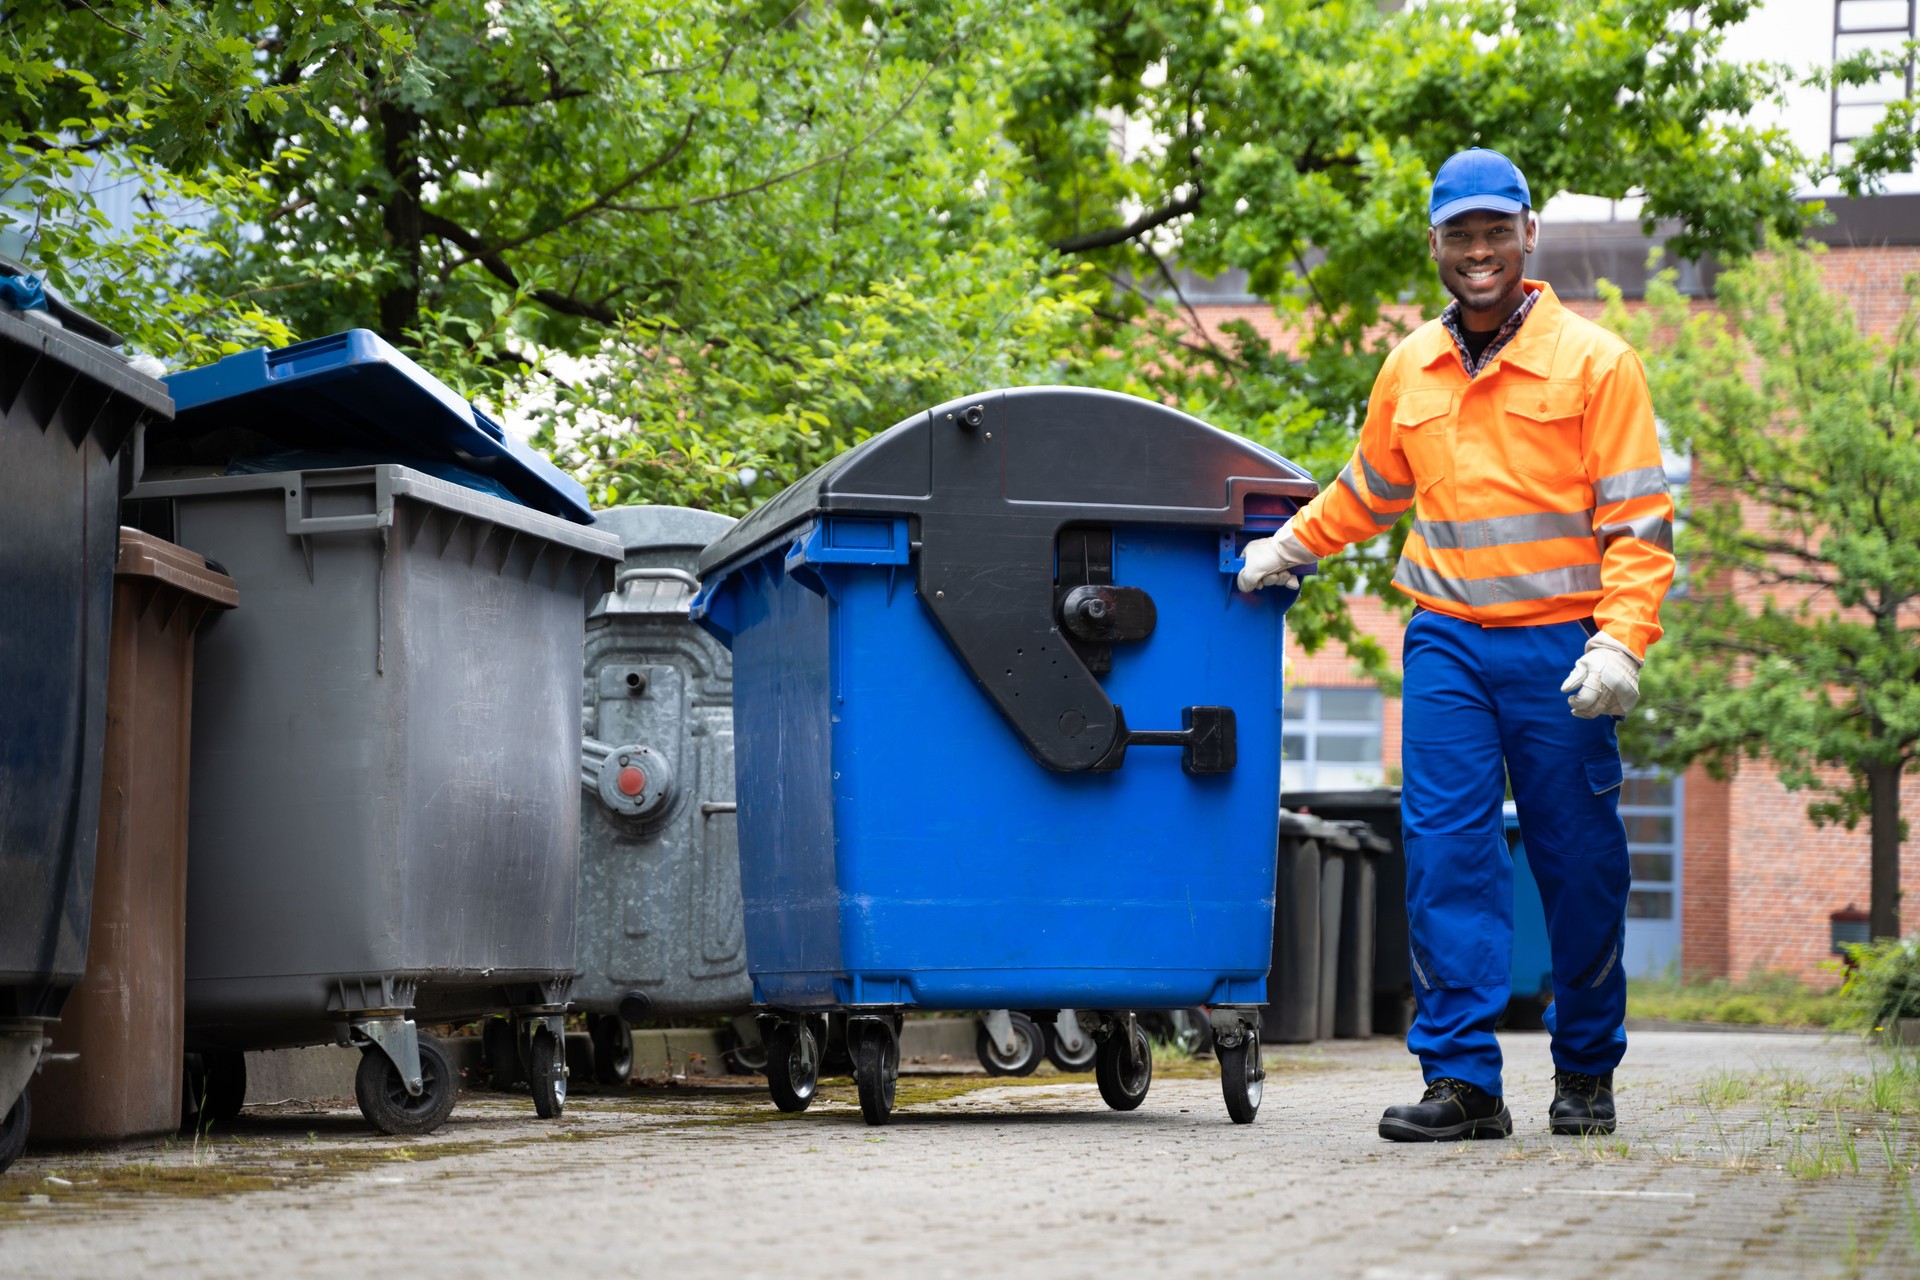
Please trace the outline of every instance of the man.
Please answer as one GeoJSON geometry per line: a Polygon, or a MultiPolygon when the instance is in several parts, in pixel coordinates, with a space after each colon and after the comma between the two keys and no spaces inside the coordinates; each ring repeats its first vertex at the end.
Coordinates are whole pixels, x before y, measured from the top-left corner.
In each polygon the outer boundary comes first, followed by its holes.
{"type": "Polygon", "coordinates": [[[1387,1108],[1378,1132],[1393,1141],[1435,1141],[1511,1134],[1494,1025],[1509,1000],[1512,866],[1502,833],[1501,805],[1509,782],[1551,934],[1555,1002],[1549,1013],[1556,1086],[1548,1117],[1553,1133],[1611,1133],[1616,1125],[1611,1074],[1625,1052],[1622,946],[1630,864],[1617,802],[1622,775],[1614,722],[1634,707],[1645,649],[1662,634],[1657,611],[1673,577],[1672,512],[1644,371],[1635,353],[1614,335],[1564,309],[1548,285],[1522,277],[1539,232],[1526,179],[1504,155],[1477,148],[1449,157],[1431,187],[1429,249],[1453,302],[1391,352],[1375,384],[1356,450],[1340,477],[1271,537],[1248,546],[1240,589],[1298,584],[1290,571],[1383,532],[1411,508],[1416,518],[1393,579],[1418,605],[1405,634],[1402,804],[1416,1020],[1407,1040],[1428,1081],[1422,1102],[1387,1108]]]}

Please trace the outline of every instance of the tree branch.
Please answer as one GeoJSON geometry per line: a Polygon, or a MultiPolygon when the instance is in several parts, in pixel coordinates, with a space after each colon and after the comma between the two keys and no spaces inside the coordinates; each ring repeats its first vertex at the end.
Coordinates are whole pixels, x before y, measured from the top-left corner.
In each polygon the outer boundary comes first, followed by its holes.
{"type": "Polygon", "coordinates": [[[1123,226],[1103,228],[1066,237],[1051,242],[1052,248],[1065,253],[1079,253],[1124,243],[1178,218],[1197,211],[1201,207],[1203,189],[1196,183],[1189,194],[1175,199],[1158,209],[1145,213],[1123,226]]]}

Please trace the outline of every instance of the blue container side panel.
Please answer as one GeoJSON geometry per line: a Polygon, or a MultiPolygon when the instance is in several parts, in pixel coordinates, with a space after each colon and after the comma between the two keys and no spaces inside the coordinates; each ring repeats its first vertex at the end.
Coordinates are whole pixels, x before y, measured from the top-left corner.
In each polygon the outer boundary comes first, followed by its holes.
{"type": "Polygon", "coordinates": [[[1177,749],[1133,747],[1122,769],[1106,774],[1055,774],[1035,762],[954,653],[913,591],[907,570],[841,561],[809,566],[815,580],[747,570],[733,603],[741,761],[741,822],[749,962],[761,998],[779,1005],[894,1003],[930,1007],[1160,1007],[1221,1002],[1263,1003],[1271,947],[1278,813],[1282,600],[1231,594],[1218,568],[1218,536],[1213,530],[1116,529],[1114,580],[1150,592],[1159,622],[1148,641],[1116,647],[1104,686],[1135,728],[1176,728],[1187,705],[1228,705],[1236,710],[1239,766],[1226,776],[1188,777],[1177,749]],[[767,724],[770,708],[751,706],[747,680],[770,681],[766,666],[821,673],[794,658],[800,630],[811,646],[824,628],[831,691],[790,684],[777,695],[828,701],[778,707],[779,750],[746,724],[767,724]],[[819,723],[831,725],[831,814],[828,823],[790,789],[822,774],[790,741],[819,723]],[[749,819],[748,795],[785,785],[789,812],[778,833],[749,819]],[[822,891],[836,895],[836,935],[824,954],[818,938],[822,891]],[[825,826],[833,849],[795,853],[825,826]],[[805,925],[781,919],[781,909],[804,903],[805,925]],[[756,632],[781,633],[780,653],[756,632]]]}
{"type": "MultiPolygon", "coordinates": [[[[725,615],[733,657],[735,723],[750,722],[761,731],[734,736],[742,894],[750,971],[756,954],[766,957],[769,969],[833,970],[837,964],[839,920],[833,839],[829,745],[831,726],[822,715],[829,697],[826,599],[787,578],[778,556],[767,556],[728,576],[717,588],[714,613],[725,615]]],[[[775,979],[755,999],[779,1004],[796,999],[775,979]]]]}
{"type": "Polygon", "coordinates": [[[1551,997],[1553,992],[1551,951],[1540,891],[1514,825],[1515,820],[1509,817],[1508,835],[1513,858],[1512,905],[1514,934],[1510,967],[1511,994],[1516,997],[1551,997]]]}

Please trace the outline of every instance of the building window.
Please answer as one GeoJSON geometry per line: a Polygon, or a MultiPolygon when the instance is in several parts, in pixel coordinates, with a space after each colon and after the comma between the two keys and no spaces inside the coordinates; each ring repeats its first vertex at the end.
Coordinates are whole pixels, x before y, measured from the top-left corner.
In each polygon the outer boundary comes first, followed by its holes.
{"type": "Polygon", "coordinates": [[[1287,791],[1338,790],[1375,787],[1384,784],[1386,774],[1382,766],[1382,720],[1384,699],[1379,690],[1367,688],[1289,688],[1285,695],[1283,715],[1283,786],[1287,791]]]}
{"type": "Polygon", "coordinates": [[[1632,878],[1627,910],[1628,919],[1665,921],[1676,919],[1679,890],[1680,834],[1679,829],[1679,783],[1673,777],[1648,770],[1629,770],[1622,786],[1619,811],[1626,829],[1632,878]]]}
{"type": "MultiPolygon", "coordinates": [[[[1916,38],[1916,0],[1835,0],[1833,55],[1835,63],[1861,53],[1898,54],[1906,41],[1916,38]]],[[[1843,161],[1851,155],[1851,144],[1869,134],[1884,114],[1889,104],[1914,95],[1917,68],[1911,59],[1901,69],[1864,85],[1834,85],[1831,100],[1831,150],[1835,158],[1843,161]]]]}

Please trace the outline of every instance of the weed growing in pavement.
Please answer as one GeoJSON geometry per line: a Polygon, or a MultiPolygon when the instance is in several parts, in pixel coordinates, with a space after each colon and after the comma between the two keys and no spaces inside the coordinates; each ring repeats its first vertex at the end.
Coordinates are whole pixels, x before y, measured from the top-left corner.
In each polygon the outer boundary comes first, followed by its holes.
{"type": "Polygon", "coordinates": [[[1702,1080],[1697,1089],[1698,1100],[1709,1108],[1723,1108],[1746,1101],[1754,1093],[1754,1082],[1751,1076],[1729,1071],[1719,1071],[1708,1076],[1702,1080]]]}

